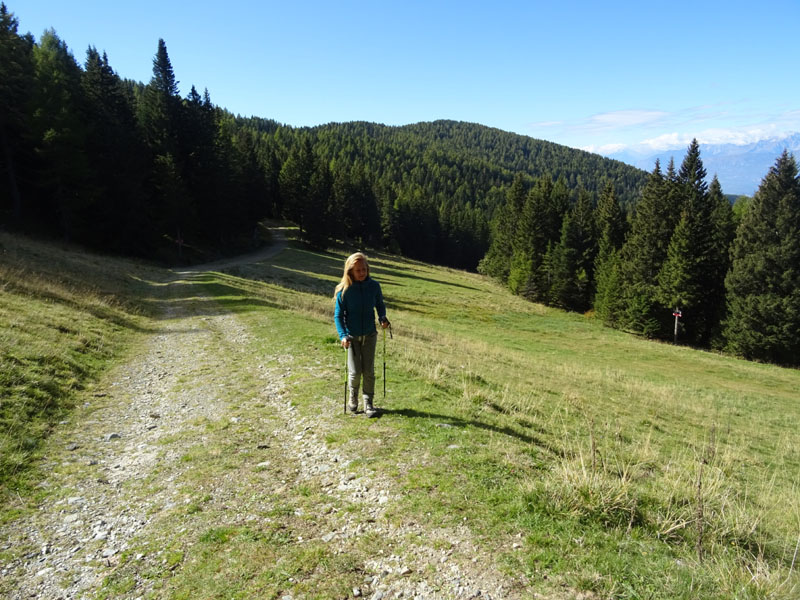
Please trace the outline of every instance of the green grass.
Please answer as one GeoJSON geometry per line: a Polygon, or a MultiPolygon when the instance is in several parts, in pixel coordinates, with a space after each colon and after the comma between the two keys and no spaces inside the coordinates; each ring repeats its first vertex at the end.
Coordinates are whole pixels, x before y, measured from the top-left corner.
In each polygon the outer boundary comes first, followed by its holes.
{"type": "Polygon", "coordinates": [[[164,273],[133,262],[90,255],[71,248],[54,246],[0,233],[0,489],[4,493],[24,484],[31,465],[39,454],[41,442],[58,422],[68,418],[80,394],[89,391],[97,379],[149,327],[146,316],[151,309],[151,287],[142,278],[164,273]]]}
{"type": "MultiPolygon", "coordinates": [[[[540,593],[584,592],[603,598],[795,598],[800,591],[795,558],[800,530],[799,372],[645,340],[604,328],[590,318],[527,303],[482,277],[375,253],[371,254],[372,275],[382,283],[395,338],[387,341],[388,399],[382,400],[382,339],[378,346],[378,403],[386,410],[379,420],[337,417],[322,435],[329,447],[359,448],[353,469],[389,476],[403,495],[389,509],[388,520],[448,528],[466,525],[480,545],[481,555],[495,557],[500,568],[540,593]]],[[[296,543],[316,526],[307,515],[337,501],[311,483],[258,493],[258,478],[267,475],[290,482],[296,467],[275,449],[253,450],[263,434],[246,425],[249,418],[265,418],[263,405],[251,397],[259,384],[242,375],[232,412],[244,418],[233,426],[225,415],[205,426],[203,445],[184,439],[180,463],[193,469],[178,481],[186,487],[187,502],[171,516],[187,529],[182,535],[164,533],[162,560],[148,572],[157,583],[151,597],[189,598],[299,597],[344,597],[364,578],[363,561],[375,551],[391,551],[385,539],[354,540],[343,555],[318,542],[296,543]],[[218,499],[208,483],[229,476],[242,482],[238,497],[218,499]],[[254,515],[260,524],[226,521],[230,504],[254,515]],[[248,468],[270,459],[269,470],[248,468]]],[[[334,335],[332,295],[346,252],[314,252],[295,245],[265,263],[185,278],[175,298],[197,309],[233,311],[251,334],[242,355],[270,367],[291,356],[287,398],[305,416],[342,413],[343,354],[334,335]]],[[[38,389],[38,366],[57,372],[63,412],[119,353],[131,331],[145,332],[158,324],[148,316],[158,299],[157,273],[126,275],[117,265],[118,289],[102,311],[77,308],[98,299],[98,291],[81,292],[73,302],[52,301],[53,318],[37,318],[46,304],[40,291],[11,283],[2,297],[3,336],[14,335],[11,353],[3,355],[2,373],[15,371],[19,386],[38,389]],[[29,353],[32,358],[20,368],[21,348],[54,323],[69,327],[29,353]],[[18,315],[25,303],[43,303],[18,315]],[[77,313],[90,315],[85,323],[76,321],[77,313]]],[[[107,598],[126,591],[139,568],[131,558],[105,584],[107,598]]],[[[38,441],[45,428],[32,424],[31,438],[38,441]]],[[[358,506],[337,506],[358,515],[358,506]]],[[[151,539],[143,552],[156,552],[151,539]]]]}
{"type": "MultiPolygon", "coordinates": [[[[604,328],[589,318],[529,304],[479,276],[373,254],[371,271],[383,286],[396,336],[389,344],[389,396],[383,418],[373,423],[343,420],[340,431],[328,435],[329,445],[380,437],[381,445],[365,444],[361,459],[373,470],[394,475],[405,491],[403,503],[394,509],[398,521],[412,513],[441,526],[454,526],[464,519],[510,573],[523,574],[537,588],[561,585],[613,598],[792,598],[798,591],[797,565],[792,564],[800,530],[800,443],[795,427],[799,417],[800,372],[649,341],[604,328]]],[[[321,362],[329,377],[303,380],[292,388],[292,398],[307,412],[318,410],[321,397],[338,410],[341,353],[331,336],[331,295],[345,255],[290,248],[268,266],[256,265],[216,277],[215,284],[228,290],[221,302],[240,312],[260,338],[294,356],[297,368],[321,362]],[[241,297],[258,301],[274,319],[266,319],[241,297]]]]}

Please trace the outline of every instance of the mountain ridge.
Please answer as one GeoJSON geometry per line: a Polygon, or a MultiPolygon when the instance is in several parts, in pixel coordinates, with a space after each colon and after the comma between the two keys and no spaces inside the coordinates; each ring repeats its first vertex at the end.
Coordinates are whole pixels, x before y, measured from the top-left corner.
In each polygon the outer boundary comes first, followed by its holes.
{"type": "MultiPolygon", "coordinates": [[[[800,131],[783,136],[776,136],[745,144],[735,144],[731,143],[717,144],[700,143],[701,157],[710,178],[716,174],[726,194],[745,195],[752,196],[762,180],[785,148],[796,155],[800,155],[800,131]]],[[[677,146],[653,152],[645,152],[627,149],[602,155],[651,172],[657,158],[664,167],[673,157],[677,166],[681,162],[686,148],[677,146]]]]}

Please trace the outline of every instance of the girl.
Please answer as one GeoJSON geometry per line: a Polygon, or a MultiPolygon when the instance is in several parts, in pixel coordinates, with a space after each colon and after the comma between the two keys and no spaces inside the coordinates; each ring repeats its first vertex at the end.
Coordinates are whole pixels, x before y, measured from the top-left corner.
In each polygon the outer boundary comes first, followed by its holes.
{"type": "Polygon", "coordinates": [[[377,330],[375,324],[375,310],[382,328],[388,328],[389,324],[380,286],[378,282],[370,278],[367,258],[363,253],[357,252],[346,258],[341,282],[336,286],[334,295],[335,305],[334,319],[341,344],[348,352],[348,381],[349,385],[348,408],[354,414],[358,409],[359,382],[363,377],[363,394],[366,416],[371,417],[378,415],[373,403],[375,378],[374,373],[374,361],[377,338],[377,330]]]}

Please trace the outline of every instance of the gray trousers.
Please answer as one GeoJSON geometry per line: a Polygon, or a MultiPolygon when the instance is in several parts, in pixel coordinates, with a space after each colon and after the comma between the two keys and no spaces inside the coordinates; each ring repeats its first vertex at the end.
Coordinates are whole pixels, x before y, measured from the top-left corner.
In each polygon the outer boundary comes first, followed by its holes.
{"type": "Polygon", "coordinates": [[[373,399],[375,384],[374,363],[377,340],[377,332],[365,336],[353,337],[348,352],[348,378],[351,402],[357,402],[358,398],[360,380],[363,379],[363,395],[365,401],[373,399]]]}

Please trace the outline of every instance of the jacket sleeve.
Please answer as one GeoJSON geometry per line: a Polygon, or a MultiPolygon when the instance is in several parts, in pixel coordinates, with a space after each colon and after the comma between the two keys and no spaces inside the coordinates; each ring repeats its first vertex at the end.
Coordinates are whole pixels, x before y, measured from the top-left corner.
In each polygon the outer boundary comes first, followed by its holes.
{"type": "Polygon", "coordinates": [[[375,307],[377,311],[379,321],[383,321],[386,317],[386,309],[382,294],[381,285],[375,282],[377,287],[376,290],[375,303],[375,307]]]}
{"type": "Polygon", "coordinates": [[[346,324],[345,315],[346,312],[343,305],[343,298],[341,290],[336,297],[335,305],[334,320],[338,335],[340,340],[348,336],[349,334],[346,324]]]}

